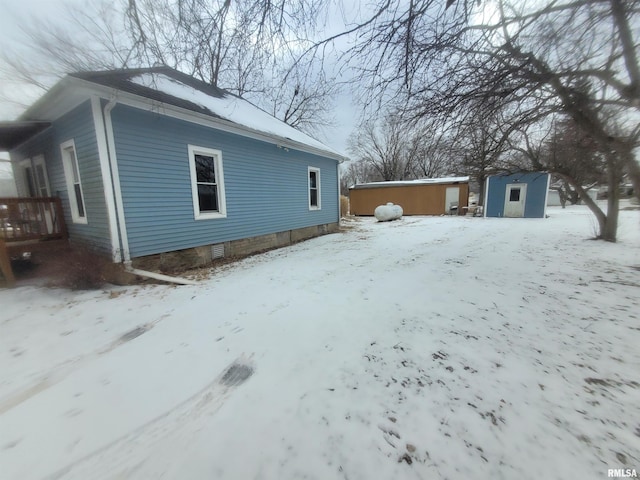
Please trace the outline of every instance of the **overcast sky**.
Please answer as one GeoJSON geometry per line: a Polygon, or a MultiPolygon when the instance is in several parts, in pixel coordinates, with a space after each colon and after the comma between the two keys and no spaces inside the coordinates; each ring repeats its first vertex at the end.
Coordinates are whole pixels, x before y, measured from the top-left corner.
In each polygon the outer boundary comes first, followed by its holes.
{"type": "MultiPolygon", "coordinates": [[[[65,2],[61,0],[0,0],[0,41],[0,48],[4,51],[11,50],[15,47],[16,39],[21,36],[20,26],[29,22],[32,17],[55,20],[60,18],[60,11],[64,3],[76,3],[81,5],[85,0],[69,0],[65,2]]],[[[18,103],[32,104],[39,96],[42,91],[27,84],[13,85],[4,83],[0,88],[0,119],[5,120],[15,119],[24,109],[18,103]],[[16,101],[7,101],[7,99],[16,101]]]]}
{"type": "MultiPolygon", "coordinates": [[[[11,50],[15,43],[15,38],[20,36],[20,25],[28,23],[33,16],[40,18],[49,19],[53,22],[62,20],[61,12],[66,3],[82,5],[86,4],[88,0],[0,0],[0,48],[4,51],[11,50]]],[[[336,107],[333,113],[336,123],[335,127],[326,129],[319,139],[328,145],[346,154],[347,138],[355,126],[356,108],[352,106],[350,93],[344,93],[336,100],[336,107]]],[[[37,89],[25,84],[15,85],[4,83],[0,86],[0,120],[13,120],[25,109],[17,103],[29,105],[35,101],[41,94],[41,90],[37,89]]]]}

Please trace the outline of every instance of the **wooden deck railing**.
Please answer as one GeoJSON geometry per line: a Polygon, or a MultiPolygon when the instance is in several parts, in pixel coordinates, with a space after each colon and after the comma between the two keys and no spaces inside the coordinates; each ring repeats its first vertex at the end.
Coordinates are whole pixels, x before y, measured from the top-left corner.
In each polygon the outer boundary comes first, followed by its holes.
{"type": "Polygon", "coordinates": [[[60,198],[54,197],[42,197],[40,198],[0,198],[0,270],[7,286],[13,286],[15,280],[11,265],[11,255],[24,251],[29,251],[38,246],[45,246],[56,242],[46,242],[53,240],[67,240],[67,231],[60,198]]]}
{"type": "Polygon", "coordinates": [[[67,237],[67,232],[60,198],[54,197],[42,197],[40,198],[0,198],[0,236],[8,243],[23,241],[34,240],[63,239],[67,237]]]}

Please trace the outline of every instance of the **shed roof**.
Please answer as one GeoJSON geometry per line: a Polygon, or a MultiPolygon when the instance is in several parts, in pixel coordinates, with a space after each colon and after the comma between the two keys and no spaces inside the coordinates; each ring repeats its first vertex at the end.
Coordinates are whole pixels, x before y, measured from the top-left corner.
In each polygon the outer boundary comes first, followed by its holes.
{"type": "Polygon", "coordinates": [[[369,182],[370,183],[357,184],[349,188],[352,189],[358,189],[379,188],[405,186],[416,186],[432,184],[454,184],[465,183],[469,181],[469,176],[464,176],[462,177],[448,177],[399,181],[369,182]]]}

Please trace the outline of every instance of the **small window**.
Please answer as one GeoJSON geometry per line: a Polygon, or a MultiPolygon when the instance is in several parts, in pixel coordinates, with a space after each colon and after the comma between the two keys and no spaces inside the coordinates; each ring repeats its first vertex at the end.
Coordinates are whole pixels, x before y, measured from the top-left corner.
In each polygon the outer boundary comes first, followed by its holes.
{"type": "Polygon", "coordinates": [[[520,200],[520,188],[513,188],[510,190],[510,194],[509,201],[512,202],[519,202],[520,200]]]}
{"type": "Polygon", "coordinates": [[[310,209],[321,209],[321,197],[320,174],[320,170],[316,168],[310,167],[308,169],[309,208],[310,209]]]}
{"type": "Polygon", "coordinates": [[[188,149],[192,187],[192,191],[195,219],[222,218],[226,217],[226,209],[221,151],[189,145],[188,149]]]}
{"type": "Polygon", "coordinates": [[[74,141],[70,140],[61,144],[61,151],[64,171],[67,185],[73,223],[87,223],[86,211],[77,156],[74,141]]]}

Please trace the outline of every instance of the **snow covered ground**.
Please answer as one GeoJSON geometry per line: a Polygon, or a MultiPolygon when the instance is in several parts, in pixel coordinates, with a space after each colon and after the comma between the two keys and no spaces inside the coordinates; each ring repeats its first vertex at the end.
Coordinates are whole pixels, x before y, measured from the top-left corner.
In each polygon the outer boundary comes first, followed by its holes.
{"type": "Polygon", "coordinates": [[[594,219],[584,207],[549,208],[549,219],[493,219],[445,217],[406,217],[397,222],[377,223],[371,217],[347,222],[345,231],[253,257],[217,269],[198,286],[142,286],[82,292],[26,287],[0,293],[0,478],[4,479],[381,479],[503,479],[606,478],[608,468],[640,468],[640,211],[622,211],[619,244],[592,241],[594,219]]]}

